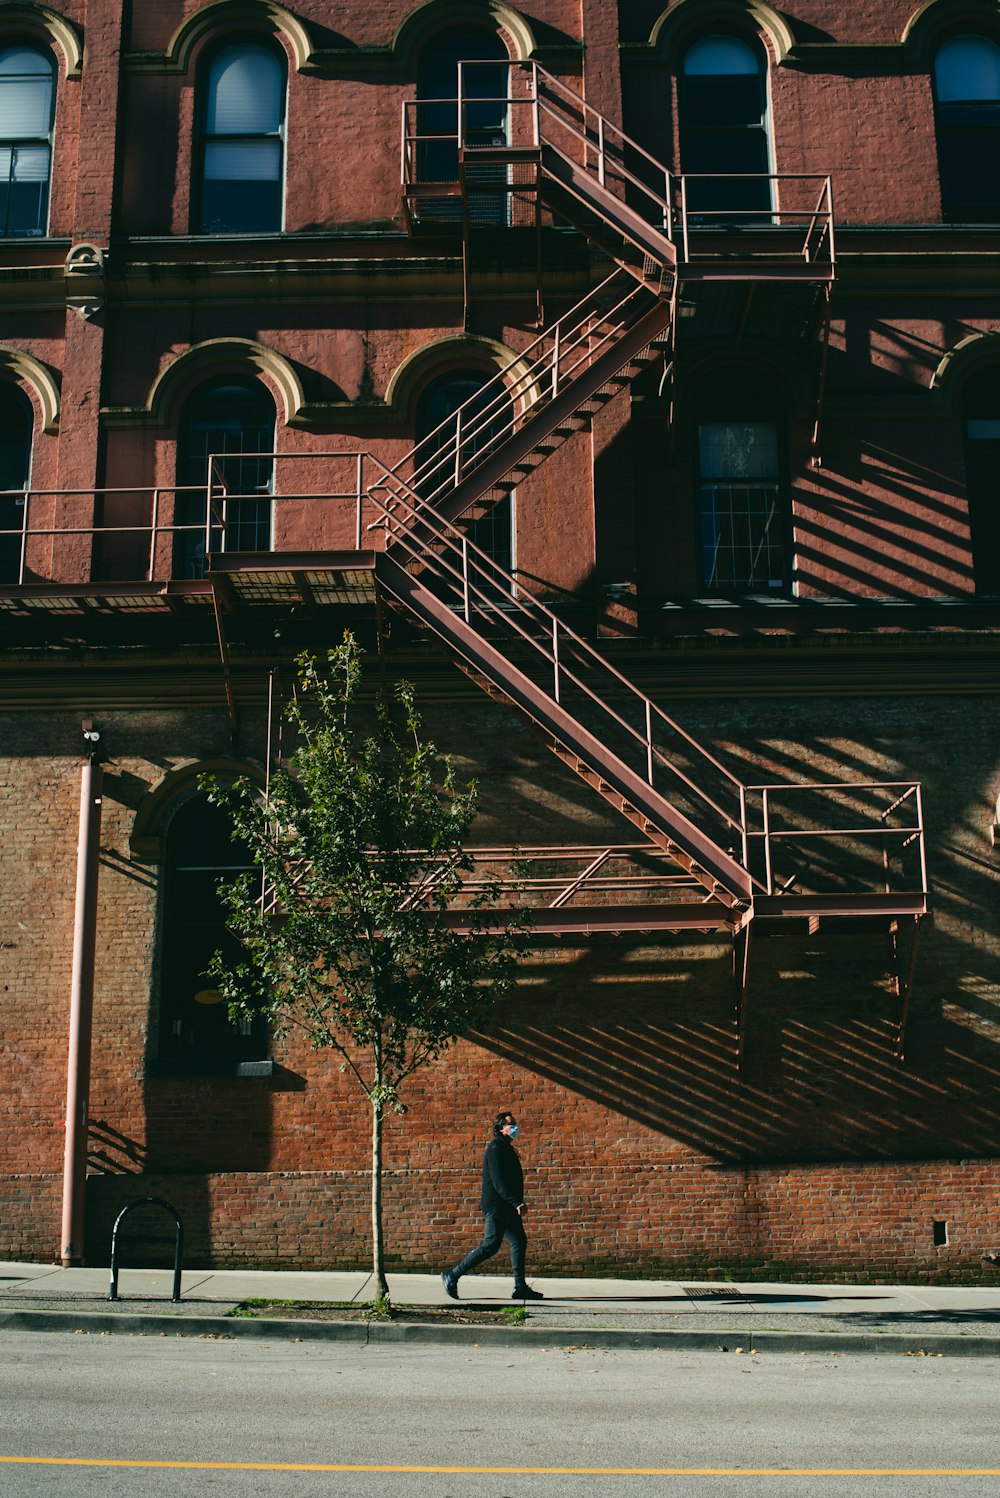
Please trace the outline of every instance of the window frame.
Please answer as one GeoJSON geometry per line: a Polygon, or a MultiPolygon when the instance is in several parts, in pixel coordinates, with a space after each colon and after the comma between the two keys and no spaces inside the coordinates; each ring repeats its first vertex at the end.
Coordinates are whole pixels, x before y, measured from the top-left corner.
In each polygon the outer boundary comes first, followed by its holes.
{"type": "Polygon", "coordinates": [[[694,409],[691,426],[693,487],[696,527],[698,587],[702,596],[726,598],[789,598],[793,596],[794,558],[794,538],[791,501],[787,427],[780,406],[774,401],[748,401],[745,406],[732,397],[716,402],[708,399],[694,409]],[[773,515],[768,524],[778,521],[778,542],[782,565],[780,578],[774,586],[746,581],[713,582],[706,563],[707,553],[706,521],[707,517],[706,490],[727,482],[723,477],[708,478],[703,474],[701,451],[701,429],[708,426],[764,426],[772,428],[775,445],[775,472],[773,477],[761,477],[757,482],[730,480],[727,487],[773,488],[775,500],[773,515]]]}
{"type": "Polygon", "coordinates": [[[941,52],[950,43],[957,41],[975,41],[991,46],[1000,56],[1000,35],[989,31],[973,32],[963,30],[950,32],[937,40],[931,62],[930,75],[933,99],[942,219],[946,222],[969,224],[1000,224],[1000,185],[996,171],[978,174],[980,182],[996,182],[993,197],[987,200],[963,201],[948,185],[952,169],[947,158],[955,154],[963,156],[967,153],[967,142],[978,133],[983,138],[981,145],[987,155],[992,144],[995,157],[1000,154],[1000,92],[994,100],[940,100],[938,86],[938,63],[941,52]]]}
{"type": "MultiPolygon", "coordinates": [[[[204,500],[196,491],[195,480],[188,484],[189,473],[203,459],[189,446],[192,432],[196,429],[196,413],[200,404],[222,391],[239,390],[250,399],[259,401],[262,408],[265,397],[273,417],[270,453],[277,454],[278,410],[272,393],[265,384],[242,373],[230,375],[222,373],[205,380],[189,391],[180,409],[177,428],[175,482],[180,493],[175,493],[174,524],[203,525],[210,478],[206,468],[204,475],[204,500]]],[[[205,575],[205,555],[200,550],[200,537],[198,531],[174,531],[172,578],[197,579],[205,575]]],[[[266,499],[268,506],[268,546],[254,550],[274,551],[274,516],[275,464],[272,459],[266,488],[255,487],[250,493],[235,492],[229,497],[239,504],[241,500],[266,499]]],[[[234,461],[261,462],[263,459],[243,458],[240,451],[232,454],[234,461]]],[[[261,523],[259,515],[241,523],[248,527],[257,527],[261,523]]],[[[227,536],[223,534],[222,549],[233,551],[239,547],[226,544],[227,536]]],[[[241,521],[238,513],[234,518],[236,529],[240,529],[241,521]]],[[[249,453],[264,452],[264,448],[250,447],[249,453]]],[[[206,463],[210,453],[203,455],[206,463]]]]}
{"type": "Polygon", "coordinates": [[[190,226],[192,234],[214,238],[236,235],[267,237],[284,233],[286,220],[289,77],[288,59],[284,50],[269,33],[250,33],[218,40],[199,60],[196,78],[196,97],[190,226]],[[208,181],[206,170],[209,145],[219,142],[237,143],[276,140],[279,144],[279,210],[277,226],[260,229],[206,228],[204,224],[208,181]],[[279,68],[281,109],[277,133],[222,134],[208,130],[213,71],[224,54],[241,50],[251,50],[266,54],[279,68]]]}
{"type": "MultiPolygon", "coordinates": [[[[235,1028],[217,1044],[192,1031],[195,1043],[185,1046],[183,1031],[185,1016],[183,1002],[170,989],[177,980],[172,971],[179,950],[190,951],[193,944],[178,941],[178,932],[190,931],[192,925],[215,926],[215,922],[195,922],[178,917],[173,906],[182,893],[176,885],[177,874],[189,873],[216,874],[215,885],[257,868],[251,863],[188,865],[175,866],[174,842],[180,829],[191,835],[184,823],[198,806],[217,820],[226,817],[223,809],[211,805],[205,793],[197,790],[174,806],[163,840],[162,889],[158,923],[155,1052],[157,1067],[165,1071],[181,1071],[187,1067],[216,1069],[245,1068],[250,1075],[269,1063],[271,1049],[269,1028],[264,1020],[250,1021],[241,1035],[235,1028]]],[[[212,950],[225,946],[226,926],[220,909],[218,916],[218,938],[212,950]]],[[[205,1014],[216,1013],[217,1005],[204,1005],[205,1014]]],[[[212,987],[206,976],[205,989],[212,987]]]]}
{"type": "MultiPolygon", "coordinates": [[[[776,207],[774,139],[770,78],[771,66],[770,54],[759,36],[747,34],[741,30],[719,30],[713,28],[688,37],[679,52],[677,62],[678,161],[681,176],[694,178],[719,176],[722,180],[717,190],[725,192],[729,184],[746,175],[766,177],[766,200],[744,210],[747,215],[759,215],[769,223],[776,207]],[[761,114],[757,123],[691,126],[685,118],[689,106],[686,97],[688,77],[712,77],[717,79],[752,75],[735,73],[705,74],[687,74],[687,59],[696,47],[712,40],[741,43],[756,60],[756,77],[761,100],[761,114]],[[690,154],[692,135],[696,140],[723,139],[727,134],[758,135],[763,139],[765,171],[761,173],[734,173],[728,180],[725,173],[690,171],[684,158],[690,154]]],[[[719,216],[719,227],[727,227],[726,208],[703,208],[705,223],[719,216]]],[[[699,212],[697,188],[692,195],[690,183],[687,189],[689,211],[699,212]]],[[[707,194],[717,189],[701,183],[707,194]]]]}
{"type": "Polygon", "coordinates": [[[19,486],[0,490],[0,531],[8,532],[0,535],[0,585],[18,585],[21,571],[23,532],[28,494],[30,490],[34,451],[35,429],[35,410],[31,400],[15,381],[0,380],[0,422],[4,421],[4,407],[19,408],[25,437],[24,468],[23,482],[19,486]],[[20,538],[16,528],[6,523],[19,521],[20,538]]]}
{"type": "MultiPolygon", "coordinates": [[[[44,211],[39,214],[40,225],[37,229],[11,233],[7,227],[9,216],[9,193],[3,221],[0,225],[0,242],[23,239],[43,239],[49,237],[55,145],[55,131],[59,73],[57,62],[50,48],[34,37],[13,35],[0,38],[0,57],[9,52],[17,50],[32,52],[45,61],[49,69],[49,85],[50,89],[48,130],[45,136],[11,136],[0,139],[0,151],[8,147],[13,155],[18,146],[44,146],[48,153],[44,192],[44,211]]],[[[12,180],[8,176],[8,188],[12,180]]]]}

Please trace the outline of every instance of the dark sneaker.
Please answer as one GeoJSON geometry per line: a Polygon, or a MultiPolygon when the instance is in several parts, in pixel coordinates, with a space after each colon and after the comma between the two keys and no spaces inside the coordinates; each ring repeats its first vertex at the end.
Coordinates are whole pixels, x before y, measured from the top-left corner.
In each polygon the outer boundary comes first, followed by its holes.
{"type": "Polygon", "coordinates": [[[985,1252],[982,1256],[982,1261],[1000,1268],[1000,1249],[985,1252]]]}
{"type": "Polygon", "coordinates": [[[517,1301],[532,1301],[544,1299],[544,1295],[540,1292],[526,1285],[515,1288],[512,1300],[517,1301]]]}
{"type": "Polygon", "coordinates": [[[440,1276],[446,1293],[452,1299],[458,1300],[457,1282],[453,1275],[447,1271],[443,1271],[440,1276]]]}

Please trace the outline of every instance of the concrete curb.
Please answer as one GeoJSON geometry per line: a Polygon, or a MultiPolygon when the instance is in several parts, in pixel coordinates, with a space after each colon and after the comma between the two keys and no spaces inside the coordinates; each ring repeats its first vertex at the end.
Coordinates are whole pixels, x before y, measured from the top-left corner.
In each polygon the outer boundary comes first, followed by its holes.
{"type": "Polygon", "coordinates": [[[377,1323],[210,1317],[163,1314],[4,1310],[0,1312],[0,1336],[6,1331],[224,1340],[343,1342],[374,1346],[405,1343],[468,1346],[641,1350],[700,1350],[732,1353],[841,1354],[986,1357],[1000,1358],[1000,1337],[970,1336],[915,1331],[886,1333],[676,1330],[593,1328],[475,1326],[422,1323],[377,1323]]]}

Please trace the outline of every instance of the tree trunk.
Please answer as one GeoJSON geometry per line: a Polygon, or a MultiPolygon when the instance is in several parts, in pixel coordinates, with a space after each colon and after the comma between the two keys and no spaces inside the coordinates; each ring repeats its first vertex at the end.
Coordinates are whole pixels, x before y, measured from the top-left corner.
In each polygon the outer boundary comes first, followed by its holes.
{"type": "Polygon", "coordinates": [[[382,1161],[383,1105],[379,1093],[372,1102],[371,1211],[372,1225],[373,1275],[376,1296],[389,1296],[384,1265],[384,1243],[382,1213],[382,1161]]]}

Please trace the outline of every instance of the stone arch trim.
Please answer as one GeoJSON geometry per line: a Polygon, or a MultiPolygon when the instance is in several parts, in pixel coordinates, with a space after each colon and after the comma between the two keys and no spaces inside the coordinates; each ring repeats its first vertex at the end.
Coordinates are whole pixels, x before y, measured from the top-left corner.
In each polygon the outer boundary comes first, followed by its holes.
{"type": "Polygon", "coordinates": [[[945,353],[934,372],[930,384],[931,391],[936,392],[949,414],[957,411],[963,386],[970,376],[992,365],[1000,369],[1000,331],[982,331],[970,334],[945,353]]]}
{"type": "Polygon", "coordinates": [[[60,397],[60,384],[58,375],[36,358],[22,350],[0,344],[0,371],[5,371],[16,381],[29,387],[41,415],[41,430],[47,434],[54,435],[59,431],[60,397]]]}
{"type": "Polygon", "coordinates": [[[299,417],[305,402],[305,394],[299,374],[284,355],[254,340],[238,338],[219,338],[196,344],[179,355],[161,371],[151,387],[143,415],[154,427],[170,427],[180,401],[193,385],[216,374],[236,373],[258,378],[262,375],[277,388],[284,413],[284,425],[293,424],[299,417]]]}
{"type": "Polygon", "coordinates": [[[0,9],[0,23],[5,31],[25,28],[37,34],[46,33],[63,58],[65,79],[78,79],[82,76],[83,56],[83,38],[79,28],[57,12],[32,0],[17,0],[17,3],[5,4],[0,9]]]}
{"type": "Polygon", "coordinates": [[[649,46],[662,55],[668,54],[696,28],[700,31],[715,26],[730,28],[735,25],[757,30],[769,39],[776,63],[784,62],[795,45],[794,34],[782,15],[764,0],[677,0],[659,15],[650,33],[649,46]]]}
{"type": "Polygon", "coordinates": [[[427,344],[407,355],[392,374],[385,393],[386,404],[402,419],[412,419],[420,392],[433,378],[474,362],[509,377],[509,383],[518,387],[517,401],[523,406],[528,395],[534,388],[528,363],[505,344],[482,336],[457,334],[427,344]]]}
{"type": "Polygon", "coordinates": [[[142,57],[144,69],[184,74],[188,71],[193,53],[204,39],[226,31],[263,23],[270,29],[282,35],[290,50],[295,69],[302,70],[313,62],[316,49],[307,24],[287,8],[273,0],[212,0],[188,16],[176,30],[162,55],[142,57]]]}
{"type": "Polygon", "coordinates": [[[929,64],[936,45],[945,34],[968,28],[992,34],[993,38],[1000,41],[1000,7],[995,0],[940,0],[925,0],[907,21],[902,34],[902,45],[915,57],[929,64]]]}
{"type": "Polygon", "coordinates": [[[513,48],[513,60],[526,61],[535,51],[537,43],[529,22],[521,13],[501,0],[422,0],[398,25],[391,44],[393,55],[406,65],[414,65],[421,46],[437,31],[465,24],[477,24],[496,29],[502,33],[513,48]]]}
{"type": "Polygon", "coordinates": [[[264,786],[264,776],[259,766],[231,758],[219,757],[187,761],[166,771],[157,783],[141,800],[130,836],[130,851],[133,858],[142,863],[157,864],[163,861],[165,835],[174,813],[185,803],[199,793],[199,776],[208,775],[231,782],[244,777],[264,786]]]}

